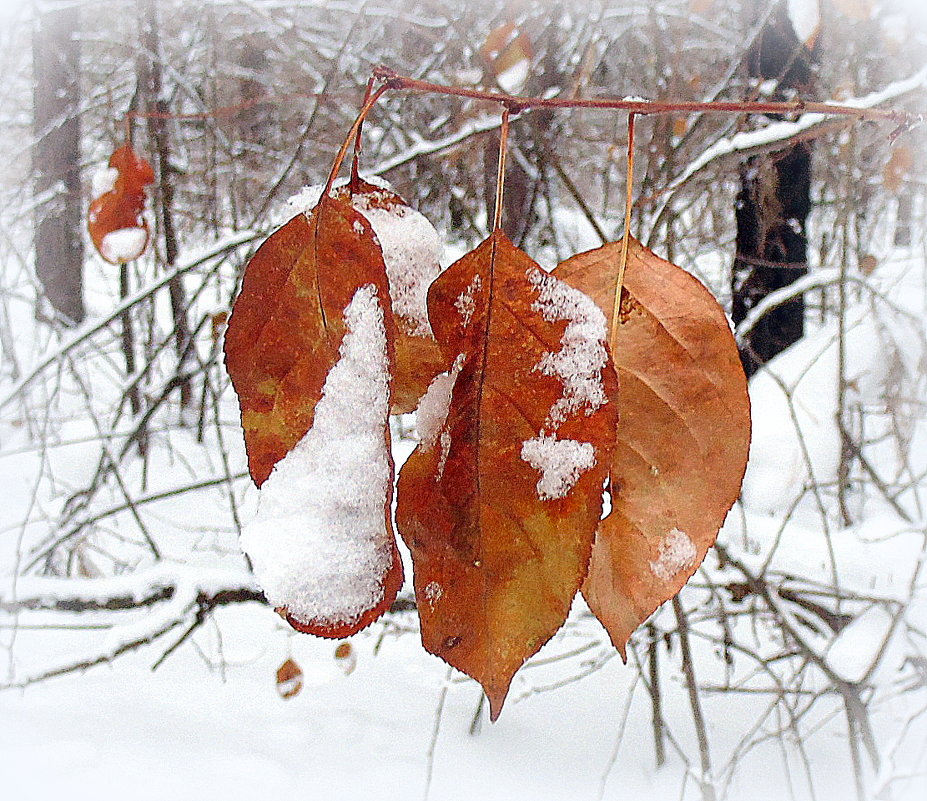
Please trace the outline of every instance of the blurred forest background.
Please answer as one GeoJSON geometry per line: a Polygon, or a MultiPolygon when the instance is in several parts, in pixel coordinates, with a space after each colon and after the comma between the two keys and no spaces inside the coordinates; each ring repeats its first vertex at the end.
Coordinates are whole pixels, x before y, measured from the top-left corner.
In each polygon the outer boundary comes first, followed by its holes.
{"type": "MultiPolygon", "coordinates": [[[[221,359],[221,336],[244,263],[263,238],[291,215],[285,201],[303,188],[323,181],[361,103],[373,67],[449,85],[502,89],[515,95],[690,100],[832,100],[864,106],[927,111],[927,15],[920,0],[44,0],[0,9],[0,688],[29,688],[140,657],[149,668],[193,652],[212,668],[222,660],[231,614],[255,605],[278,641],[290,641],[267,608],[236,546],[241,520],[254,514],[237,409],[221,359]],[[97,256],[84,232],[93,176],[128,135],[156,169],[150,198],[151,248],[137,261],[114,267],[97,256]]],[[[671,765],[686,797],[739,797],[750,786],[749,754],[773,754],[772,798],[826,797],[815,737],[837,737],[826,747],[829,781],[843,781],[859,799],[915,797],[927,784],[927,601],[922,573],[927,538],[927,171],[923,129],[808,115],[793,120],[741,114],[652,115],[638,118],[632,230],[647,246],[701,278],[731,314],[752,377],[754,444],[743,495],[704,568],[675,602],[639,630],[612,694],[634,700],[639,760],[671,765]]],[[[626,115],[598,110],[538,111],[522,115],[512,126],[504,227],[517,244],[548,269],[570,255],[622,236],[625,195],[626,115]]],[[[487,236],[496,181],[498,107],[431,94],[388,93],[368,118],[361,172],[382,177],[443,233],[447,264],[487,236]]],[[[542,686],[594,686],[592,676],[618,668],[602,629],[595,629],[581,608],[561,639],[541,654],[550,679],[521,687],[531,699],[542,686]]],[[[355,649],[372,656],[387,635],[416,640],[410,589],[355,649]]],[[[633,700],[603,728],[601,797],[625,797],[608,783],[633,700]]],[[[431,783],[436,741],[451,678],[438,688],[435,739],[420,746],[431,783]]],[[[394,419],[398,463],[414,444],[414,418],[394,419]]],[[[463,715],[478,730],[483,702],[474,700],[463,715]]]]}

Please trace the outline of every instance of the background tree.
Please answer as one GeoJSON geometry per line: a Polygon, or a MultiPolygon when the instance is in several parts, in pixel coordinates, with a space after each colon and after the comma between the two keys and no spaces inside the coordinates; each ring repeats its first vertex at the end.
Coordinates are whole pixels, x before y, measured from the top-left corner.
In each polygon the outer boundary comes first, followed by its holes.
{"type": "Polygon", "coordinates": [[[34,81],[33,110],[33,162],[36,202],[34,243],[37,275],[54,318],[62,324],[72,326],[84,320],[82,207],[84,199],[81,191],[80,26],[80,6],[65,0],[55,0],[43,6],[37,18],[32,50],[34,81]]]}
{"type": "MultiPolygon", "coordinates": [[[[787,286],[807,274],[807,221],[811,206],[812,142],[800,142],[772,153],[752,157],[740,168],[741,186],[736,199],[736,255],[732,273],[732,318],[736,324],[741,323],[755,306],[772,292],[787,286]]],[[[775,99],[809,95],[815,86],[809,48],[796,36],[785,2],[779,2],[747,54],[746,65],[753,92],[775,99]]],[[[742,359],[747,374],[751,375],[763,364],[801,338],[804,332],[805,303],[801,294],[769,312],[750,332],[741,343],[742,359]]]]}

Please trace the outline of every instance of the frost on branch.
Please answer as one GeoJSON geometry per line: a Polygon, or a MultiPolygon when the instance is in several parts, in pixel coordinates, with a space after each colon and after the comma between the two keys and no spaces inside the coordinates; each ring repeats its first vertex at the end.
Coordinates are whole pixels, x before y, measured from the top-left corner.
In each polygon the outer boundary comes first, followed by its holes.
{"type": "Polygon", "coordinates": [[[385,597],[386,577],[397,568],[394,539],[383,510],[389,508],[392,479],[392,467],[385,430],[389,409],[389,364],[383,313],[373,284],[359,288],[343,314],[347,330],[340,347],[340,357],[326,377],[311,429],[278,464],[262,486],[257,517],[243,529],[241,543],[272,606],[285,609],[291,621],[303,627],[333,630],[356,626],[365,613],[393,602],[385,597]]]}

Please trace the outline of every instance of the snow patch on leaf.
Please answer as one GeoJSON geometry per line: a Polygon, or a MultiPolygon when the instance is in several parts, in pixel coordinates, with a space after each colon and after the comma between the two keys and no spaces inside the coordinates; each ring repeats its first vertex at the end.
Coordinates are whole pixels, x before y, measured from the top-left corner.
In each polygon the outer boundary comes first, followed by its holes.
{"type": "Polygon", "coordinates": [[[537,485],[537,491],[541,500],[551,500],[565,497],[572,489],[583,472],[592,468],[596,464],[595,449],[591,443],[543,435],[523,442],[520,457],[534,468],[542,473],[537,485]]]}
{"type": "Polygon", "coordinates": [[[124,263],[137,258],[144,252],[148,238],[148,232],[145,228],[137,227],[129,227],[115,230],[104,235],[101,242],[100,253],[107,260],[113,263],[124,263]]]}
{"type": "Polygon", "coordinates": [[[384,511],[391,481],[391,468],[383,432],[389,409],[389,375],[384,315],[373,283],[358,288],[344,313],[347,330],[340,347],[340,358],[328,373],[310,430],[278,464],[261,488],[257,516],[242,532],[241,543],[272,606],[286,607],[290,615],[301,622],[329,625],[353,622],[383,599],[383,578],[391,566],[391,538],[384,525],[384,511]]]}
{"type": "Polygon", "coordinates": [[[393,312],[408,323],[412,335],[426,337],[432,336],[427,310],[427,289],[442,270],[439,262],[443,249],[443,244],[436,230],[421,213],[405,205],[376,206],[367,194],[357,194],[352,199],[352,206],[366,218],[373,229],[381,248],[388,278],[393,312]]]}
{"type": "Polygon", "coordinates": [[[454,302],[454,306],[461,316],[464,329],[470,324],[475,308],[475,296],[482,286],[482,281],[480,275],[476,273],[468,286],[460,294],[454,302]]]}
{"type": "Polygon", "coordinates": [[[433,379],[426,392],[419,402],[416,412],[416,429],[423,449],[430,450],[437,441],[446,421],[454,387],[465,357],[461,353],[457,358],[451,370],[438,375],[433,379]]]}
{"type": "Polygon", "coordinates": [[[697,558],[697,549],[690,537],[685,532],[673,527],[660,542],[657,560],[649,562],[650,569],[656,577],[664,581],[669,581],[676,577],[680,572],[692,566],[697,558]]]}
{"type": "Polygon", "coordinates": [[[584,409],[587,416],[606,403],[606,399],[601,372],[607,361],[605,316],[588,296],[554,277],[533,268],[527,272],[528,279],[538,292],[538,298],[531,308],[541,313],[548,322],[567,320],[568,324],[561,339],[561,348],[557,353],[547,352],[536,367],[543,374],[559,377],[563,384],[563,393],[550,410],[544,427],[555,429],[569,417],[584,409]]]}
{"type": "Polygon", "coordinates": [[[424,597],[430,608],[433,608],[435,604],[443,595],[443,588],[437,581],[430,581],[424,589],[424,597]]]}
{"type": "Polygon", "coordinates": [[[116,183],[119,176],[119,170],[114,167],[105,167],[94,172],[91,178],[91,196],[95,199],[115,189],[116,183]]]}

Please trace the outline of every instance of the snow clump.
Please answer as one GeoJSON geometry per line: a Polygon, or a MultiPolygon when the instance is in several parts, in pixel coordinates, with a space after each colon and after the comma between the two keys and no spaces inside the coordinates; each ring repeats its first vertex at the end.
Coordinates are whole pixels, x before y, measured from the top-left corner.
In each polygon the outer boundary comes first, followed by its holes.
{"type": "Polygon", "coordinates": [[[544,374],[559,378],[563,385],[563,392],[551,408],[538,437],[524,440],[520,458],[542,473],[537,485],[538,496],[542,501],[565,497],[573,488],[581,474],[596,465],[595,447],[590,443],[569,439],[557,440],[556,431],[566,419],[584,409],[587,416],[607,402],[601,372],[607,362],[605,317],[588,296],[536,268],[531,268],[526,276],[538,293],[538,297],[531,307],[549,322],[564,320],[568,323],[561,338],[561,349],[555,353],[547,351],[534,368],[544,374]]]}
{"type": "Polygon", "coordinates": [[[105,259],[113,263],[124,263],[140,257],[145,249],[148,239],[148,231],[141,227],[129,227],[116,230],[105,234],[101,242],[100,252],[105,259]]]}
{"type": "Polygon", "coordinates": [[[261,489],[256,518],[242,530],[241,546],[251,559],[259,582],[273,607],[283,606],[300,622],[330,625],[352,622],[383,599],[382,579],[392,565],[391,534],[386,530],[384,513],[392,478],[384,432],[389,412],[389,375],[384,315],[373,283],[358,288],[344,313],[347,330],[340,347],[340,358],[328,373],[310,430],[276,466],[261,489]]]}
{"type": "Polygon", "coordinates": [[[680,572],[690,567],[695,563],[697,556],[697,550],[693,542],[686,533],[674,527],[665,536],[660,543],[657,560],[649,562],[650,569],[655,576],[664,581],[669,581],[676,577],[680,572]]]}
{"type": "Polygon", "coordinates": [[[601,373],[608,359],[605,346],[606,320],[602,312],[588,296],[552,276],[543,273],[535,267],[528,271],[527,277],[539,294],[532,308],[541,313],[548,322],[567,320],[568,324],[561,339],[561,348],[557,353],[546,353],[535,368],[545,374],[558,377],[563,382],[563,395],[550,410],[545,426],[556,429],[570,415],[575,414],[584,407],[587,417],[606,402],[601,373]]]}
{"type": "Polygon", "coordinates": [[[109,192],[114,190],[116,182],[119,176],[119,170],[114,167],[105,167],[94,172],[91,178],[91,198],[96,199],[109,192]]]}
{"type": "Polygon", "coordinates": [[[537,484],[538,497],[542,500],[551,500],[565,497],[577,482],[582,472],[592,468],[596,463],[594,446],[590,443],[569,439],[558,440],[555,436],[542,436],[524,441],[521,452],[521,458],[542,474],[537,484]]]}
{"type": "Polygon", "coordinates": [[[443,249],[443,244],[437,231],[421,213],[404,204],[389,203],[385,208],[375,204],[377,192],[372,195],[358,194],[352,198],[352,206],[366,218],[373,229],[381,248],[388,278],[393,312],[406,323],[410,334],[421,337],[431,337],[432,333],[427,310],[427,293],[431,284],[441,271],[439,262],[443,249]]]}

